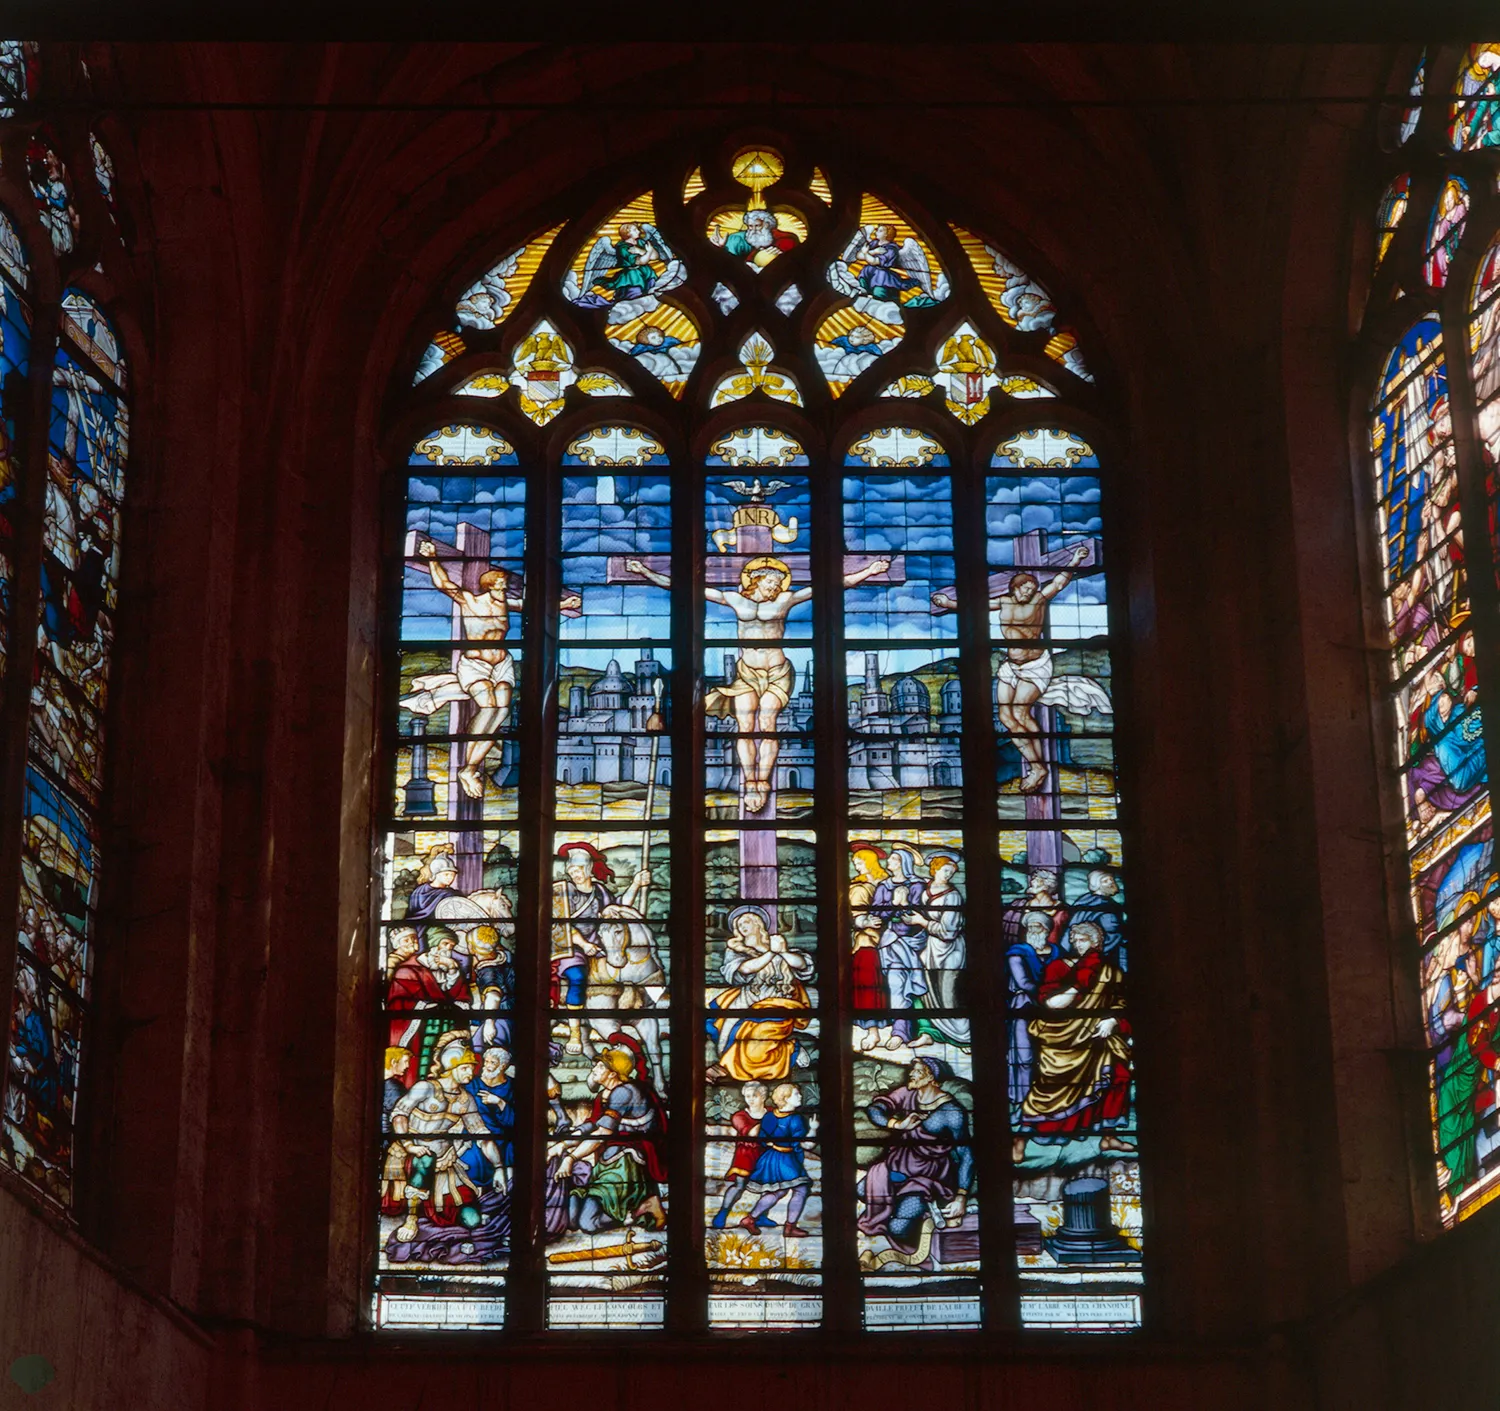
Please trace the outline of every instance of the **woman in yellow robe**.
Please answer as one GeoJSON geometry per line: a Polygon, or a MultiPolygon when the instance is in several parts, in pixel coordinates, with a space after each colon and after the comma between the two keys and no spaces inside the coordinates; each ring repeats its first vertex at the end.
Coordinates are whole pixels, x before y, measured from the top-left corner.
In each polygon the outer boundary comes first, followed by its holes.
{"type": "Polygon", "coordinates": [[[729,917],[730,933],[721,972],[729,987],[711,997],[708,1029],[716,1044],[717,1058],[707,1071],[711,1081],[725,1076],[740,1081],[778,1081],[789,1077],[794,1067],[806,1067],[812,1061],[796,1036],[808,1027],[809,1018],[796,1012],[811,1008],[803,980],[812,976],[813,958],[790,948],[784,936],[771,931],[768,911],[757,905],[738,907],[729,917]],[[766,1018],[738,1011],[766,1011],[766,1018]]]}

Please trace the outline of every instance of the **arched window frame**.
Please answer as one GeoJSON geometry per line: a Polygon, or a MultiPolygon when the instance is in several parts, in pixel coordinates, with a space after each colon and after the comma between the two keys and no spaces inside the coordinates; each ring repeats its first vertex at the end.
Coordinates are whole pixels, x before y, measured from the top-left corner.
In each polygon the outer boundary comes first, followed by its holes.
{"type": "MultiPolygon", "coordinates": [[[[415,440],[439,427],[471,425],[505,438],[540,497],[530,501],[524,574],[528,607],[517,698],[541,702],[550,688],[555,628],[536,604],[553,602],[562,585],[556,561],[562,455],[573,439],[597,426],[631,425],[660,441],[684,506],[701,499],[705,460],[715,439],[744,424],[776,428],[794,437],[808,454],[815,533],[829,562],[836,556],[844,450],[862,434],[894,424],[926,433],[947,450],[955,494],[980,513],[955,518],[964,728],[977,743],[964,759],[964,830],[969,856],[996,856],[1000,829],[994,794],[996,736],[990,720],[992,638],[977,602],[987,601],[984,484],[996,446],[1029,427],[1057,427],[1090,444],[1100,459],[1104,519],[1112,548],[1106,572],[1115,676],[1124,669],[1120,485],[1120,451],[1109,394],[1043,351],[1059,331],[1088,326],[1064,301],[1046,334],[1020,334],[998,315],[952,229],[931,211],[990,237],[996,233],[949,201],[921,202],[883,174],[837,163],[790,134],[737,132],[614,181],[607,195],[550,203],[471,255],[432,302],[393,373],[384,448],[387,571],[381,588],[387,657],[380,697],[382,743],[373,777],[377,857],[402,820],[393,810],[391,766],[402,739],[394,690],[410,453],[415,440]],[[566,302],[560,282],[579,249],[627,200],[654,191],[656,224],[690,266],[689,282],[671,294],[697,322],[703,349],[680,401],[646,374],[615,361],[607,368],[633,395],[591,398],[570,387],[561,413],[540,427],[521,414],[513,394],[479,399],[456,391],[472,376],[511,370],[517,349],[544,317],[566,339],[581,371],[604,341],[595,316],[566,302]],[[813,328],[840,300],[823,273],[860,217],[860,192],[875,192],[918,228],[942,263],[953,291],[862,379],[834,400],[810,351],[813,328]],[[746,196],[728,177],[733,155],[761,143],[786,156],[786,175],[771,194],[800,210],[810,229],[805,245],[755,274],[705,246],[705,216],[746,196]],[[989,412],[969,427],[932,399],[882,398],[881,390],[904,373],[933,373],[942,341],[965,320],[995,349],[1005,370],[1033,377],[1058,393],[1045,401],[994,397],[989,412]],[[453,331],[453,308],[485,271],[528,239],[561,226],[524,292],[498,327],[478,334],[461,328],[462,351],[411,385],[433,333],[453,331]],[[761,393],[710,410],[708,391],[739,365],[735,350],[756,329],[772,335],[775,369],[794,375],[805,405],[794,409],[761,393]],[[785,316],[772,309],[772,296],[790,281],[800,284],[803,300],[785,316]],[[741,300],[723,315],[707,293],[722,274],[741,300]],[[814,170],[830,174],[833,200],[825,206],[808,188],[814,170]],[[685,176],[701,172],[709,183],[681,202],[685,176]]],[[[666,1330],[682,1334],[703,1333],[708,1275],[701,1256],[701,1169],[695,1124],[678,1120],[670,1135],[673,1169],[697,1173],[672,1217],[666,1330]]],[[[517,939],[517,1046],[535,1070],[517,1096],[517,1129],[545,1111],[545,966],[537,963],[549,874],[522,862],[517,913],[537,929],[530,948],[517,939]]],[[[860,1301],[848,1135],[826,1163],[822,1335],[860,1331],[860,1301]],[[835,1218],[839,1186],[849,1190],[848,1210],[835,1218]]],[[[992,1213],[981,1237],[983,1328],[991,1333],[1024,1325],[1008,1199],[990,1195],[992,1213]]],[[[522,1336],[546,1328],[540,1249],[512,1248],[503,1325],[522,1336]]],[[[673,915],[671,942],[683,968],[674,977],[672,1017],[684,1035],[701,1027],[702,956],[687,918],[673,915]]],[[[819,956],[829,963],[823,1009],[830,1015],[847,912],[843,853],[825,846],[818,892],[839,897],[836,917],[820,922],[819,956]]],[[[981,1167],[1003,1192],[1012,1175],[1005,1101],[977,1090],[974,1099],[981,1167]]],[[[549,859],[551,781],[538,767],[523,788],[518,829],[522,858],[549,859]]],[[[817,711],[819,792],[837,774],[843,732],[836,693],[825,690],[817,711]]],[[[674,698],[696,700],[701,642],[691,621],[674,626],[674,698]]],[[[674,1112],[697,1113],[703,1062],[695,1050],[675,1070],[670,1093],[674,1112]]],[[[674,857],[700,858],[703,816],[681,802],[670,825],[674,857]]],[[[520,708],[520,758],[546,760],[552,739],[541,710],[520,708]]],[[[695,711],[677,707],[673,776],[696,773],[695,711]]],[[[999,868],[969,871],[969,916],[1001,909],[999,868]]],[[[518,1156],[513,1199],[539,1217],[538,1166],[518,1156]]],[[[688,576],[700,551],[692,518],[674,531],[674,575],[688,576]]],[[[1062,283],[1018,241],[1000,242],[1006,254],[1055,291],[1062,283]]],[[[842,652],[843,628],[825,621],[816,632],[815,657],[830,667],[842,652]]],[[[834,783],[815,816],[842,839],[844,784],[834,783]]],[[[974,972],[976,990],[1004,992],[1003,966],[981,957],[974,972]]],[[[438,1313],[430,1323],[383,1319],[376,1293],[374,1326],[474,1326],[438,1313]]],[[[833,619],[841,596],[830,569],[813,575],[833,619]]],[[[372,1214],[371,1281],[382,1278],[380,1221],[372,1214]]],[[[376,1121],[371,1146],[378,1169],[390,1137],[376,1121]]],[[[1127,786],[1116,823],[1131,852],[1127,786]]],[[[371,1039],[377,1065],[388,1028],[382,1011],[371,1039]]],[[[377,918],[386,902],[378,868],[370,903],[377,918]]],[[[377,943],[371,972],[377,994],[384,986],[377,943]]],[[[848,1059],[843,1044],[830,1046],[827,1068],[848,1059]]],[[[1114,734],[1117,758],[1130,752],[1121,727],[1114,734]]]]}
{"type": "MultiPolygon", "coordinates": [[[[1381,702],[1377,728],[1378,755],[1398,780],[1385,799],[1392,921],[1418,992],[1420,1037],[1416,1042],[1429,1107],[1420,1120],[1430,1144],[1414,1154],[1417,1226],[1428,1231],[1454,1227],[1500,1195],[1500,1162],[1477,1155],[1486,1118],[1447,1111],[1455,1081],[1448,1075],[1453,1057],[1488,1020],[1472,1012],[1460,1022],[1456,1048],[1435,1038],[1443,1012],[1465,1010],[1468,996],[1442,999],[1445,955],[1467,974],[1470,933],[1485,929],[1494,892],[1493,864],[1475,872],[1476,901],[1441,904],[1443,879],[1458,876],[1461,848],[1487,844],[1491,821],[1460,822],[1487,805],[1500,762],[1500,731],[1483,731],[1483,773],[1476,796],[1435,829],[1424,831],[1413,810],[1417,759],[1401,758],[1401,744],[1415,729],[1405,717],[1427,700],[1415,682],[1448,647],[1439,644],[1423,664],[1409,638],[1395,643],[1384,569],[1388,547],[1379,510],[1381,454],[1373,444],[1387,366],[1402,340],[1430,315],[1440,328],[1446,391],[1462,562],[1470,615],[1440,635],[1458,644],[1458,664],[1475,678],[1479,707],[1500,697],[1500,543],[1494,535],[1497,467],[1483,448],[1475,386],[1474,285],[1486,253],[1500,238],[1500,146],[1461,147],[1453,125],[1468,92],[1493,114],[1495,88],[1462,89],[1475,46],[1443,45],[1403,55],[1387,89],[1411,96],[1378,112],[1369,206],[1374,222],[1360,221],[1353,265],[1364,295],[1353,391],[1353,435],[1367,515],[1363,554],[1371,607],[1372,673],[1381,702]],[[1469,203],[1457,238],[1448,237],[1446,274],[1437,288],[1430,283],[1438,203],[1453,183],[1461,184],[1469,203]],[[1404,182],[1407,200],[1392,226],[1384,194],[1404,182]],[[1472,654],[1462,649],[1465,630],[1475,639],[1472,654]],[[1473,1156],[1474,1176],[1455,1177],[1473,1156]]],[[[1476,1091],[1495,1084],[1480,1055],[1476,1091]]],[[[1471,975],[1480,993],[1488,982],[1471,975]]]]}
{"type": "Polygon", "coordinates": [[[8,1057],[0,1081],[5,1106],[0,1133],[0,1181],[52,1215],[74,1222],[91,1197],[88,1176],[94,1131],[93,1097],[103,1088],[91,1074],[89,1055],[102,1039],[98,1014],[101,898],[115,861],[110,828],[110,644],[118,631],[123,495],[100,499],[97,526],[113,525],[114,540],[80,624],[107,627],[89,689],[69,695],[44,644],[44,538],[52,533],[49,483],[74,502],[79,478],[65,490],[52,474],[50,447],[60,432],[55,420],[56,373],[64,359],[92,385],[97,409],[111,403],[119,411],[99,447],[123,432],[124,450],[115,461],[116,491],[128,491],[132,467],[127,441],[139,340],[115,281],[125,275],[120,191],[100,189],[102,174],[114,175],[126,150],[113,121],[51,102],[86,97],[90,82],[75,45],[21,45],[27,89],[9,92],[0,126],[0,206],[20,237],[29,268],[30,354],[26,377],[13,377],[5,387],[3,412],[12,443],[14,490],[7,654],[0,689],[0,919],[0,975],[4,975],[8,1057]],[[70,945],[61,947],[27,936],[28,805],[35,778],[55,788],[88,837],[95,864],[70,945]],[[51,1149],[25,1145],[36,1133],[29,1064],[18,1032],[24,1021],[19,976],[25,969],[47,1007],[56,1096],[51,1149]],[[46,219],[27,164],[37,140],[54,150],[66,170],[69,238],[60,245],[46,219]],[[93,752],[89,783],[60,762],[59,741],[45,739],[37,724],[57,691],[83,710],[75,733],[93,752]],[[61,311],[65,296],[80,294],[103,319],[118,353],[112,367],[61,311]]]}

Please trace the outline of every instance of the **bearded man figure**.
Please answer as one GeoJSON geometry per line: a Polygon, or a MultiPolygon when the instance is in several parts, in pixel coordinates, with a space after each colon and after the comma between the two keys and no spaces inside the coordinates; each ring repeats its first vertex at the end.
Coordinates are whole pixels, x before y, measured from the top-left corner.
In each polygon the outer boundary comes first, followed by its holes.
{"type": "Polygon", "coordinates": [[[742,219],[742,229],[731,233],[724,239],[723,248],[729,253],[759,268],[767,264],[779,254],[796,248],[799,242],[798,238],[793,232],[781,230],[776,215],[768,209],[752,209],[745,212],[742,219]]]}

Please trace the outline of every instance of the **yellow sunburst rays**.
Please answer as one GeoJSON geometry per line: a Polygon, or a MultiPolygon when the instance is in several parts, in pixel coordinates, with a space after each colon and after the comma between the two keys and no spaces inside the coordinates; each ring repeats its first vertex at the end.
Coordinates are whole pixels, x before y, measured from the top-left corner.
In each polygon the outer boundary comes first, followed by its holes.
{"type": "Polygon", "coordinates": [[[682,198],[684,205],[707,188],[701,167],[695,167],[685,180],[682,193],[682,198]]]}
{"type": "MultiPolygon", "coordinates": [[[[923,235],[913,226],[879,198],[869,193],[863,193],[861,203],[861,225],[867,230],[872,226],[887,226],[893,229],[896,243],[900,244],[908,237],[914,239],[926,258],[935,285],[943,272],[941,262],[923,235]]],[[[857,274],[863,263],[857,258],[849,267],[857,274]]]]}
{"type": "Polygon", "coordinates": [[[833,195],[826,177],[818,167],[814,167],[809,184],[810,192],[827,205],[832,206],[833,195]]]}
{"type": "MultiPolygon", "coordinates": [[[[662,299],[655,309],[608,329],[609,341],[629,346],[643,341],[642,334],[646,328],[656,328],[669,338],[677,338],[682,346],[691,350],[694,361],[701,344],[701,336],[696,325],[682,308],[662,299]]],[[[688,374],[684,372],[679,376],[671,378],[654,373],[676,399],[682,398],[688,374]]]]}
{"type": "Polygon", "coordinates": [[[784,170],[784,165],[780,154],[771,149],[752,148],[739,153],[731,164],[731,176],[739,183],[749,188],[751,195],[747,205],[748,210],[766,209],[763,191],[781,178],[784,170]]]}
{"type": "Polygon", "coordinates": [[[1076,333],[1073,329],[1064,327],[1058,330],[1044,347],[1045,355],[1087,381],[1093,381],[1092,377],[1085,369],[1081,354],[1078,350],[1078,341],[1076,333]]]}
{"type": "Polygon", "coordinates": [[[1381,226],[1375,263],[1377,268],[1383,260],[1393,240],[1396,230],[1405,214],[1409,201],[1409,186],[1401,187],[1400,183],[1409,179],[1402,176],[1390,185],[1382,202],[1381,226]]]}
{"type": "MultiPolygon", "coordinates": [[[[654,192],[648,191],[634,198],[597,227],[580,246],[570,267],[574,282],[583,293],[582,280],[589,256],[600,235],[606,236],[613,244],[618,241],[621,227],[627,224],[654,224],[654,192]]],[[[665,267],[660,261],[651,261],[651,267],[659,276],[665,267]]]]}
{"type": "MultiPolygon", "coordinates": [[[[495,311],[492,321],[481,326],[488,328],[498,327],[513,313],[529,287],[544,257],[567,222],[561,222],[509,253],[464,293],[464,301],[472,298],[499,269],[511,264],[510,273],[494,278],[507,297],[506,302],[495,311]]],[[[419,363],[414,385],[466,351],[467,346],[461,331],[443,330],[437,333],[419,363]]]]}
{"type": "Polygon", "coordinates": [[[773,368],[774,348],[764,335],[754,331],[742,345],[738,353],[743,371],[726,375],[716,386],[711,397],[711,406],[715,407],[747,397],[758,390],[773,398],[797,407],[803,404],[799,389],[792,377],[773,368]]]}
{"type": "MultiPolygon", "coordinates": [[[[819,326],[814,336],[815,345],[825,349],[834,350],[833,338],[852,333],[855,328],[867,328],[872,336],[872,343],[899,340],[905,331],[901,325],[886,323],[858,310],[849,304],[831,312],[819,326]]],[[[842,394],[853,379],[853,375],[834,374],[825,365],[824,370],[832,395],[836,397],[842,394]]]]}
{"type": "Polygon", "coordinates": [[[1004,303],[1003,296],[1010,280],[999,268],[1000,262],[1010,265],[1016,274],[1039,293],[1047,297],[1044,289],[1016,266],[1007,256],[974,233],[951,223],[950,227],[967,256],[982,290],[997,314],[1011,327],[1018,326],[1017,318],[1011,309],[1004,303]]]}
{"type": "MultiPolygon", "coordinates": [[[[516,256],[515,268],[503,281],[505,292],[510,296],[509,301],[495,319],[495,327],[503,322],[517,306],[529,287],[543,259],[551,246],[563,229],[566,222],[561,222],[520,247],[519,252],[513,252],[516,256]]],[[[499,263],[508,263],[510,256],[499,263]]]]}

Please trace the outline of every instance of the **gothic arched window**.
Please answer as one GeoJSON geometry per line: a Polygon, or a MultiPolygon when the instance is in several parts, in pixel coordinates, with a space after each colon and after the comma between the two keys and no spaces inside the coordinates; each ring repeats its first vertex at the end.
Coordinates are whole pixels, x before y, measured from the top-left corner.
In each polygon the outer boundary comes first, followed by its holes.
{"type": "Polygon", "coordinates": [[[1072,330],[1045,288],[982,236],[782,143],[720,147],[484,253],[457,278],[412,352],[413,385],[394,418],[376,975],[383,1081],[373,1226],[376,1326],[544,1329],[1131,1329],[1141,1322],[1142,1210],[1133,1087],[1104,522],[1111,474],[1096,453],[1098,395],[1072,330]]]}
{"type": "Polygon", "coordinates": [[[100,856],[100,817],[107,691],[118,581],[120,518],[128,446],[125,361],[118,334],[104,310],[108,289],[98,262],[113,234],[113,166],[103,144],[84,124],[42,122],[31,111],[46,67],[35,45],[0,41],[0,373],[4,385],[0,427],[0,719],[5,740],[24,746],[24,759],[9,757],[0,792],[0,915],[17,918],[0,944],[7,975],[14,975],[0,1129],[0,1161],[64,1207],[73,1203],[75,1110],[80,1063],[88,1047],[100,856]]]}
{"type": "Polygon", "coordinates": [[[1490,782],[1496,745],[1484,729],[1484,711],[1500,692],[1495,472],[1500,464],[1500,93],[1500,45],[1424,53],[1412,83],[1413,105],[1389,117],[1392,176],[1379,205],[1376,268],[1365,320],[1374,386],[1367,405],[1380,589],[1388,646],[1389,756],[1400,777],[1403,878],[1420,943],[1421,1004],[1427,1044],[1438,1210],[1445,1226],[1466,1218],[1500,1193],[1500,1053],[1492,1037],[1500,945],[1500,872],[1494,852],[1490,782]]]}

